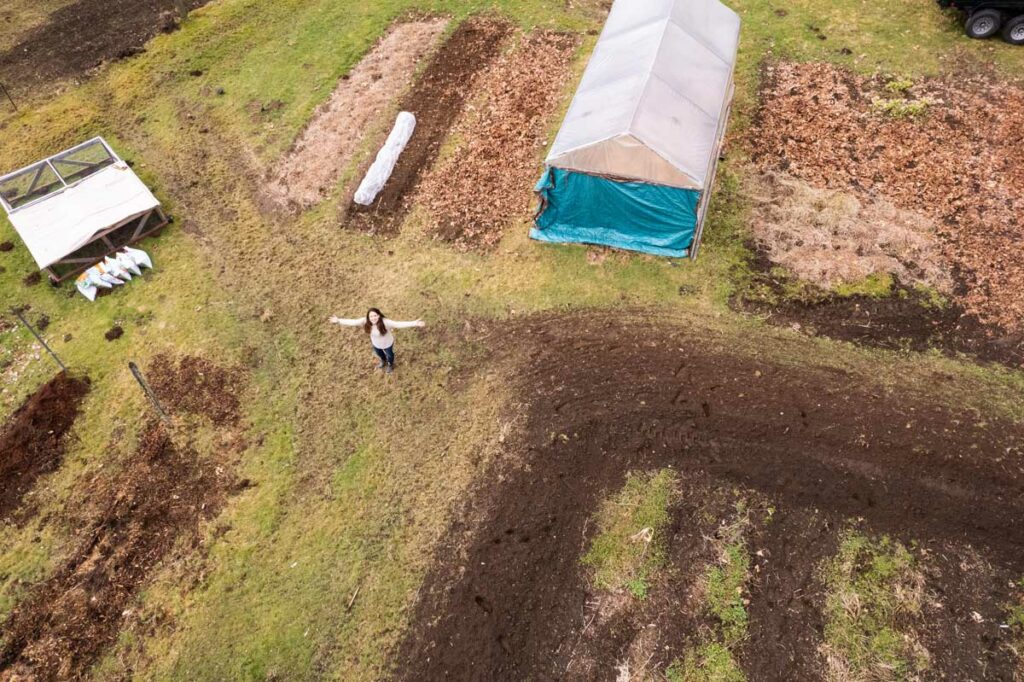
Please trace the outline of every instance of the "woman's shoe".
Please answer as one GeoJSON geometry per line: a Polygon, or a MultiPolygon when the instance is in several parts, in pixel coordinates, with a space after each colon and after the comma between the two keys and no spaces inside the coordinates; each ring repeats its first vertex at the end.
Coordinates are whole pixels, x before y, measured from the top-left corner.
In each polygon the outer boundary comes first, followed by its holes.
{"type": "Polygon", "coordinates": [[[394,368],[393,364],[392,363],[388,363],[385,367],[385,372],[389,374],[393,372],[394,368]]]}

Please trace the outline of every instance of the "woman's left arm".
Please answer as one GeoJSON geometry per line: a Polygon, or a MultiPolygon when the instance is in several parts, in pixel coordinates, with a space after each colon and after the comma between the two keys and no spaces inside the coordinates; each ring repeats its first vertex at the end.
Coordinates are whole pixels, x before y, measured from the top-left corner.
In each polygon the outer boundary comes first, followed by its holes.
{"type": "Polygon", "coordinates": [[[398,321],[387,319],[385,319],[385,326],[390,329],[401,329],[419,327],[424,327],[425,323],[421,320],[409,321],[398,321]]]}

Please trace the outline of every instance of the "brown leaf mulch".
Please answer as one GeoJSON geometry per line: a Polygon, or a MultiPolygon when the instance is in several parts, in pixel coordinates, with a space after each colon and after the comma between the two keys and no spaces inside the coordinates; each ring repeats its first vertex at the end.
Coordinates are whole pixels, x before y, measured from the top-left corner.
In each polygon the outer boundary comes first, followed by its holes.
{"type": "Polygon", "coordinates": [[[420,187],[418,201],[433,215],[435,235],[462,248],[488,248],[499,242],[505,226],[528,211],[532,198],[531,190],[539,170],[538,162],[548,142],[547,129],[571,73],[571,61],[579,43],[577,37],[555,32],[537,32],[524,37],[516,47],[496,61],[480,81],[480,98],[462,114],[454,129],[454,137],[460,141],[451,155],[426,177],[420,187]]]}
{"type": "Polygon", "coordinates": [[[937,221],[946,256],[957,270],[965,286],[961,301],[968,313],[1012,331],[1024,330],[1024,263],[1019,255],[1024,236],[1024,160],[1019,147],[1024,131],[1024,88],[976,71],[957,74],[957,80],[930,80],[916,84],[903,94],[885,90],[885,79],[861,77],[829,64],[778,62],[766,67],[760,118],[751,135],[752,158],[763,170],[782,171],[816,185],[886,199],[904,210],[916,211],[937,221]],[[898,118],[879,111],[873,103],[877,99],[918,101],[930,99],[923,116],[898,118]]]}

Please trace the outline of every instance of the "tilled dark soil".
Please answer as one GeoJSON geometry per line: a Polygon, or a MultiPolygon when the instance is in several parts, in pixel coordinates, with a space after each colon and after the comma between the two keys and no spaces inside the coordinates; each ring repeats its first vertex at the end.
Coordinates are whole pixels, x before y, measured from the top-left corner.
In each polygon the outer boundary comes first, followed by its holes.
{"type": "Polygon", "coordinates": [[[126,610],[150,574],[182,537],[195,537],[200,520],[212,518],[220,510],[233,479],[217,462],[201,459],[189,447],[176,445],[163,425],[151,424],[142,435],[137,449],[125,461],[116,475],[94,479],[68,514],[70,522],[81,525],[78,544],[50,578],[37,585],[13,611],[0,629],[3,645],[0,649],[0,680],[63,680],[84,678],[95,661],[116,639],[126,610]]]}
{"type": "Polygon", "coordinates": [[[996,325],[983,323],[954,302],[941,307],[934,306],[920,291],[896,283],[890,295],[881,297],[859,295],[844,297],[822,291],[813,292],[813,286],[807,285],[807,295],[796,297],[786,294],[786,281],[780,281],[771,271],[771,264],[763,253],[757,252],[754,281],[733,297],[733,308],[763,316],[772,325],[792,327],[806,333],[878,348],[915,351],[938,350],[948,355],[966,354],[984,362],[995,362],[1016,368],[1024,366],[1024,333],[1010,333],[996,325]]]}
{"type": "MultiPolygon", "coordinates": [[[[462,23],[437,52],[410,92],[402,99],[400,110],[412,112],[416,117],[416,128],[412,138],[402,153],[391,177],[372,205],[367,207],[350,202],[346,216],[348,225],[356,229],[377,234],[393,234],[398,230],[411,205],[412,192],[423,175],[431,168],[450,129],[461,112],[468,97],[473,91],[474,80],[497,58],[512,27],[505,22],[481,18],[474,18],[462,23]]],[[[365,167],[358,178],[365,174],[365,167]]]]}
{"type": "MultiPolygon", "coordinates": [[[[45,23],[26,34],[21,42],[0,55],[0,80],[14,93],[27,93],[35,86],[46,85],[56,80],[79,76],[107,61],[127,57],[140,52],[148,40],[160,31],[174,26],[165,22],[164,12],[173,12],[177,3],[173,0],[79,0],[54,12],[45,23]]],[[[181,0],[190,10],[204,5],[209,0],[181,0]]]]}
{"type": "MultiPolygon", "coordinates": [[[[595,597],[579,559],[594,530],[587,523],[600,501],[619,488],[629,470],[673,466],[685,477],[698,476],[723,489],[748,489],[779,509],[783,525],[756,530],[750,542],[764,553],[751,588],[750,637],[736,652],[750,680],[793,680],[811,672],[822,626],[814,570],[835,544],[838,526],[860,518],[866,533],[886,533],[930,547],[971,547],[1002,572],[1024,574],[1024,454],[1020,446],[1023,428],[994,418],[978,417],[921,399],[883,391],[873,382],[840,370],[820,367],[793,368],[728,353],[677,328],[625,323],[621,315],[534,319],[508,334],[524,363],[516,373],[528,405],[526,431],[517,447],[523,461],[503,461],[481,481],[476,496],[460,511],[421,591],[406,638],[394,655],[397,679],[616,679],[615,667],[566,672],[586,624],[587,604],[595,597]]],[[[1012,679],[1014,661],[986,654],[1005,646],[1007,633],[988,620],[973,629],[948,628],[941,622],[929,626],[931,646],[948,650],[942,669],[951,679],[1012,679]]],[[[995,612],[1010,599],[1008,584],[963,600],[980,600],[974,610],[995,612]]],[[[608,646],[621,652],[624,623],[608,646]]],[[[655,654],[651,670],[669,663],[655,654]]]]}
{"type": "Polygon", "coordinates": [[[25,494],[31,490],[39,477],[55,470],[60,466],[65,451],[65,436],[75,421],[82,400],[89,389],[89,380],[73,378],[62,372],[29,396],[8,421],[0,437],[0,524],[7,521],[18,508],[25,494]]]}

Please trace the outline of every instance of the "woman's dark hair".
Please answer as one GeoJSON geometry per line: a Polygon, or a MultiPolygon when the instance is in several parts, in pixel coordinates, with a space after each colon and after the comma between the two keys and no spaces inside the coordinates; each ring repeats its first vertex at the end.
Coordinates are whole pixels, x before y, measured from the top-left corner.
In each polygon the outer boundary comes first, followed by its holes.
{"type": "Polygon", "coordinates": [[[388,333],[384,321],[384,314],[377,308],[370,308],[367,313],[365,321],[363,326],[365,333],[369,334],[371,332],[372,324],[369,319],[370,313],[376,313],[378,316],[378,320],[376,324],[377,328],[381,335],[385,335],[388,333]]]}

